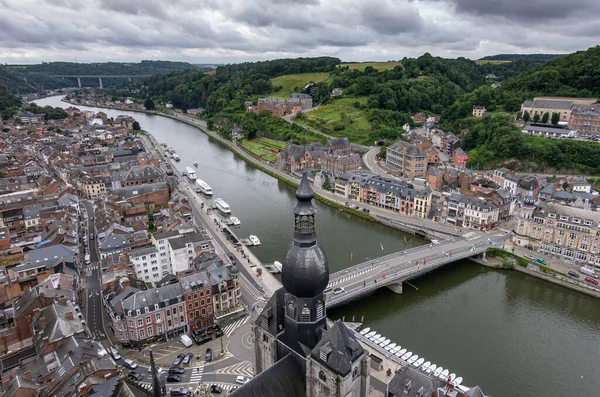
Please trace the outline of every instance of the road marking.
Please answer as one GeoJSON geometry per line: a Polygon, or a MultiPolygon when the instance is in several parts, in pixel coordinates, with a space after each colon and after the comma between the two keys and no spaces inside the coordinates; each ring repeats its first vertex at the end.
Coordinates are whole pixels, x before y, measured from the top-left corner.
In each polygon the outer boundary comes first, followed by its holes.
{"type": "Polygon", "coordinates": [[[224,330],[224,334],[228,337],[239,327],[240,327],[246,323],[250,318],[250,316],[245,316],[245,317],[233,323],[226,326],[224,330]]]}
{"type": "Polygon", "coordinates": [[[254,377],[253,367],[251,363],[247,361],[244,361],[237,364],[218,369],[213,373],[220,374],[243,375],[249,377],[254,377]]]}
{"type": "Polygon", "coordinates": [[[190,378],[190,383],[195,382],[196,382],[200,383],[203,375],[204,369],[204,365],[199,366],[201,367],[193,368],[191,370],[192,372],[190,378]]]}

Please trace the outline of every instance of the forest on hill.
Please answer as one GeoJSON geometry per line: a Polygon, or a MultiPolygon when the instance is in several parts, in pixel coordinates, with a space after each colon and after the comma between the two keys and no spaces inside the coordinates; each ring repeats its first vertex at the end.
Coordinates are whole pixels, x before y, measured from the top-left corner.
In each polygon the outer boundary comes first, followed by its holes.
{"type": "Polygon", "coordinates": [[[479,59],[482,60],[489,60],[508,61],[512,61],[512,62],[525,60],[530,61],[536,61],[545,62],[549,61],[565,56],[565,54],[495,54],[497,55],[486,56],[479,59]]]}

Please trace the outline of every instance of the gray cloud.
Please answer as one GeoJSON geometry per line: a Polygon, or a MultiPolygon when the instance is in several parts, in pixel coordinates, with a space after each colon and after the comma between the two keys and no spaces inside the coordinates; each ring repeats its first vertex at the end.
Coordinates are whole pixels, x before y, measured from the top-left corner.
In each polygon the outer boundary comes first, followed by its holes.
{"type": "Polygon", "coordinates": [[[346,60],[386,60],[419,55],[425,52],[448,57],[464,56],[474,58],[501,52],[569,52],[595,45],[600,29],[596,16],[600,8],[600,0],[499,0],[495,1],[473,0],[204,0],[88,0],[0,0],[0,59],[4,62],[34,62],[77,58],[81,61],[160,59],[182,60],[194,62],[231,62],[299,56],[334,55],[346,60]]]}

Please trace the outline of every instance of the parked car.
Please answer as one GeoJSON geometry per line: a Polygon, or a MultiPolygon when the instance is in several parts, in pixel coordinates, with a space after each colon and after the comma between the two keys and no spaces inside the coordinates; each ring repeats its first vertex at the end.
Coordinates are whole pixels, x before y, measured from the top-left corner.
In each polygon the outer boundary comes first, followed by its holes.
{"type": "Polygon", "coordinates": [[[211,386],[211,392],[214,393],[218,393],[216,394],[222,393],[223,390],[221,386],[214,384],[212,385],[211,386]]]}
{"type": "Polygon", "coordinates": [[[575,278],[579,278],[579,274],[574,271],[570,271],[569,270],[568,275],[571,277],[575,278]]]}
{"type": "Polygon", "coordinates": [[[594,285],[598,285],[599,284],[597,280],[593,278],[588,276],[588,277],[585,278],[585,281],[589,283],[594,285]]]}
{"type": "Polygon", "coordinates": [[[168,370],[168,374],[175,374],[180,375],[184,374],[186,370],[184,368],[178,367],[172,367],[168,370]]]}
{"type": "Polygon", "coordinates": [[[172,365],[175,367],[180,365],[185,355],[186,354],[179,354],[175,360],[174,361],[172,365]]]}
{"type": "Polygon", "coordinates": [[[193,354],[191,353],[187,353],[183,358],[182,363],[185,365],[189,364],[191,361],[193,357],[193,354]]]}
{"type": "Polygon", "coordinates": [[[143,374],[135,372],[131,372],[126,376],[131,380],[136,381],[140,382],[139,381],[143,380],[144,376],[143,374]]]}
{"type": "Polygon", "coordinates": [[[336,294],[340,294],[346,291],[345,290],[345,289],[341,287],[338,287],[333,290],[333,294],[338,295],[336,294]]]}
{"type": "Polygon", "coordinates": [[[110,355],[111,355],[114,360],[120,360],[121,358],[120,354],[119,354],[117,349],[113,347],[109,347],[108,351],[110,355]]]}
{"type": "Polygon", "coordinates": [[[187,389],[183,387],[174,387],[176,388],[171,388],[169,391],[171,396],[183,396],[187,395],[187,389]]]}
{"type": "MultiPolygon", "coordinates": [[[[159,374],[160,375],[163,371],[162,367],[156,366],[157,374],[159,374]]],[[[151,366],[148,367],[148,372],[151,372],[151,366]]]]}
{"type": "Polygon", "coordinates": [[[525,253],[524,258],[525,258],[529,260],[534,261],[535,259],[532,255],[526,254],[525,253]]]}
{"type": "Polygon", "coordinates": [[[244,376],[237,376],[236,379],[236,383],[244,385],[248,382],[249,382],[249,378],[248,378],[244,376]]]}
{"type": "Polygon", "coordinates": [[[137,363],[136,363],[130,359],[125,359],[124,362],[124,366],[129,369],[136,369],[137,367],[137,363]]]}
{"type": "Polygon", "coordinates": [[[213,351],[209,348],[206,349],[205,357],[205,361],[208,362],[212,361],[213,356],[212,352],[213,351]]]}
{"type": "Polygon", "coordinates": [[[536,261],[538,263],[545,266],[546,264],[547,266],[547,262],[544,259],[540,258],[537,258],[536,261]]]}
{"type": "Polygon", "coordinates": [[[166,377],[166,381],[169,382],[174,382],[176,383],[181,382],[182,377],[179,375],[171,374],[166,377]]]}

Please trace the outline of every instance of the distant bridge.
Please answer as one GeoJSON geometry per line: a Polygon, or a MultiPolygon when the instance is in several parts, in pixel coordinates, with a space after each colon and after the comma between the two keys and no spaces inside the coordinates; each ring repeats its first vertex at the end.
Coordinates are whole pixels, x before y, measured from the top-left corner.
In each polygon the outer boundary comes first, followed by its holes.
{"type": "Polygon", "coordinates": [[[391,254],[353,266],[330,275],[329,284],[330,290],[327,294],[326,306],[329,308],[343,304],[373,292],[379,288],[386,287],[397,293],[402,293],[402,283],[422,275],[447,264],[463,259],[482,254],[491,246],[497,245],[502,246],[505,240],[509,238],[510,234],[500,232],[495,234],[490,233],[478,234],[470,238],[462,238],[442,240],[439,244],[422,246],[391,254]],[[344,292],[334,293],[336,288],[342,288],[344,292]]]}
{"type": "Polygon", "coordinates": [[[52,75],[53,77],[66,78],[77,78],[79,88],[82,88],[81,78],[98,78],[99,82],[100,88],[103,88],[102,78],[128,78],[130,82],[132,78],[141,78],[150,77],[153,75],[76,75],[52,75]]]}

